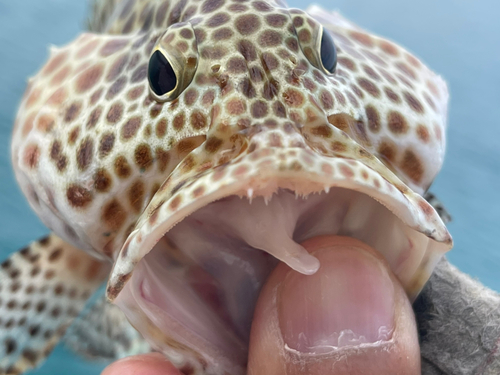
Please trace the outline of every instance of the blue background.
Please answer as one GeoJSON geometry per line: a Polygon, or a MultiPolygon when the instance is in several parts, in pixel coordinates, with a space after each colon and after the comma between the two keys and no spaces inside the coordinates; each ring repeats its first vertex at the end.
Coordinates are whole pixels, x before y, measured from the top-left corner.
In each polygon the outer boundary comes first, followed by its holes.
{"type": "MultiPolygon", "coordinates": [[[[328,9],[337,9],[348,18],[365,28],[406,46],[448,81],[451,94],[449,121],[447,158],[443,169],[432,188],[453,215],[454,221],[448,226],[455,240],[455,247],[448,258],[461,269],[495,290],[500,291],[500,250],[498,244],[498,228],[500,221],[500,146],[500,127],[498,123],[498,108],[500,104],[500,25],[498,21],[500,2],[495,0],[350,0],[324,1],[318,3],[328,9]]],[[[8,254],[48,232],[32,212],[22,196],[14,179],[9,160],[10,134],[17,105],[25,89],[27,77],[36,73],[47,57],[48,44],[61,45],[73,40],[85,26],[88,4],[82,0],[0,0],[0,258],[5,258],[8,254]]],[[[85,362],[59,346],[53,355],[39,370],[31,373],[41,375],[78,374],[98,374],[104,365],[85,362]]],[[[289,1],[290,6],[303,8],[308,2],[289,1]]]]}

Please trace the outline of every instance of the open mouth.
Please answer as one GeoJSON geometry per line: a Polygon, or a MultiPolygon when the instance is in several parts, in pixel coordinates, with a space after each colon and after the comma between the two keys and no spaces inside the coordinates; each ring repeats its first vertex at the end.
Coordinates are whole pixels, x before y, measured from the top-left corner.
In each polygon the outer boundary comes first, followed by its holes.
{"type": "Polygon", "coordinates": [[[108,283],[107,296],[118,305],[137,330],[159,351],[180,368],[187,367],[186,373],[217,375],[223,374],[242,375],[246,373],[249,336],[255,306],[261,289],[271,271],[281,262],[304,274],[313,274],[321,264],[299,244],[305,241],[323,235],[349,236],[366,243],[384,256],[410,299],[414,299],[425,283],[442,255],[452,247],[451,237],[434,209],[420,196],[412,191],[382,166],[378,172],[358,160],[324,156],[302,148],[262,148],[243,154],[232,162],[199,173],[188,179],[174,171],[169,179],[158,191],[125,243],[116,261],[108,283]]]}
{"type": "Polygon", "coordinates": [[[280,188],[271,196],[250,198],[231,195],[204,206],[182,220],[163,236],[146,256],[136,265],[132,276],[116,300],[134,326],[173,362],[179,365],[188,363],[193,367],[201,367],[206,374],[245,374],[250,330],[255,305],[260,291],[270,273],[281,260],[299,273],[310,274],[315,273],[321,264],[300,245],[304,240],[323,235],[337,235],[353,237],[362,241],[382,253],[408,293],[412,291],[421,271],[427,268],[436,244],[442,245],[410,227],[376,199],[362,192],[340,187],[333,187],[328,190],[304,196],[297,195],[290,189],[280,188]]]}

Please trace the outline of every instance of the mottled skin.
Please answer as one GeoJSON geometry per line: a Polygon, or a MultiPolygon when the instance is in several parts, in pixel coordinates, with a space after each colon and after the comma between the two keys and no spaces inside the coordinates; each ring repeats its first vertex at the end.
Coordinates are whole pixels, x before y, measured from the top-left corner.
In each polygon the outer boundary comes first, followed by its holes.
{"type": "MultiPolygon", "coordinates": [[[[51,50],[47,64],[29,83],[13,128],[12,159],[17,178],[30,203],[47,226],[68,243],[114,265],[108,285],[108,297],[114,301],[129,278],[134,266],[169,228],[191,212],[226,195],[269,196],[280,186],[304,195],[338,185],[364,192],[383,203],[410,227],[428,236],[433,244],[405,283],[406,292],[412,297],[420,290],[442,253],[451,247],[451,238],[435,210],[422,197],[440,169],[445,149],[447,90],[444,81],[403,48],[376,36],[370,35],[337,14],[313,8],[308,12],[286,8],[282,2],[214,0],[192,0],[172,1],[117,0],[97,2],[90,23],[91,33],[84,33],[67,46],[51,50]],[[149,57],[157,46],[184,61],[184,84],[175,100],[159,103],[150,92],[147,75],[149,57]],[[318,67],[319,52],[316,47],[323,27],[331,32],[339,55],[335,74],[327,74],[318,67]]],[[[14,361],[6,361],[13,373],[24,369],[14,361]]]]}

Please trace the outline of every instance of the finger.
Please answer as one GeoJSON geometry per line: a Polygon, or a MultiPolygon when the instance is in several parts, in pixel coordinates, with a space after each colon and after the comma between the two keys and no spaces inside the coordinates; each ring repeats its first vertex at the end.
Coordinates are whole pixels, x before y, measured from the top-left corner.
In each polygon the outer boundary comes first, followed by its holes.
{"type": "Polygon", "coordinates": [[[182,375],[170,362],[165,359],[165,357],[158,353],[153,353],[149,354],[128,357],[121,360],[117,361],[110,365],[103,371],[101,375],[178,375],[182,375]]]}
{"type": "Polygon", "coordinates": [[[399,283],[380,254],[358,240],[346,237],[324,236],[307,241],[302,245],[320,260],[321,265],[316,274],[308,276],[297,273],[284,264],[280,264],[272,273],[262,291],[256,308],[251,332],[248,374],[298,375],[383,374],[420,374],[420,359],[416,326],[411,305],[399,283]]]}

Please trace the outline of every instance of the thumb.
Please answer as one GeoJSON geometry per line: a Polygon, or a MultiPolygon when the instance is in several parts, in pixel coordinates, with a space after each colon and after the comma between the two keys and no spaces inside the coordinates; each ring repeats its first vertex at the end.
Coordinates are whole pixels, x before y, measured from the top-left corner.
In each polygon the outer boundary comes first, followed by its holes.
{"type": "Polygon", "coordinates": [[[325,236],[306,241],[303,246],[320,260],[321,265],[316,274],[308,276],[297,273],[284,264],[280,264],[270,276],[261,292],[256,308],[251,332],[248,375],[267,374],[279,375],[398,374],[420,374],[420,357],[416,327],[411,305],[403,289],[381,255],[360,241],[345,237],[325,236]]]}

